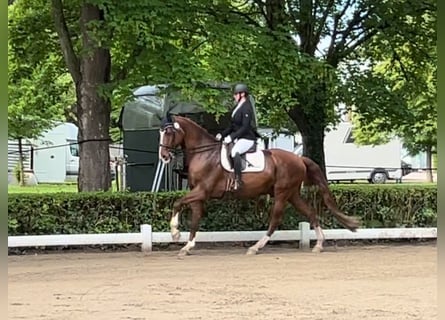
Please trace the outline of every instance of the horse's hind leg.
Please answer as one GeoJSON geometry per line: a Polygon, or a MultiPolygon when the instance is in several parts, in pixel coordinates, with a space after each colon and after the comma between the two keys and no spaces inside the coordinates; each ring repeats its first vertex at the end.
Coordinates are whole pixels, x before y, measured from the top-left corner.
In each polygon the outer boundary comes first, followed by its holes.
{"type": "Polygon", "coordinates": [[[310,223],[314,230],[316,234],[317,240],[316,244],[311,252],[321,252],[323,249],[324,235],[321,227],[320,226],[319,221],[315,209],[308,204],[305,200],[301,198],[299,194],[295,194],[289,201],[296,209],[298,211],[308,217],[310,223]]]}
{"type": "Polygon", "coordinates": [[[268,230],[265,236],[259,240],[256,244],[252,246],[248,249],[247,254],[251,255],[255,254],[266,245],[272,235],[276,229],[281,223],[283,218],[283,212],[286,201],[280,198],[275,197],[275,200],[269,224],[268,230]]]}

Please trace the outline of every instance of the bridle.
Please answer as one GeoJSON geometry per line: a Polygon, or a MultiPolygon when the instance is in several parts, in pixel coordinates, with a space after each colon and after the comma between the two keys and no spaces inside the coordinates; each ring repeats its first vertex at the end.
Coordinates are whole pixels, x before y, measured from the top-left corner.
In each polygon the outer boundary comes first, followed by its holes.
{"type": "MultiPolygon", "coordinates": [[[[173,141],[175,141],[176,135],[176,130],[174,127],[173,123],[166,123],[161,129],[160,131],[161,135],[169,129],[172,128],[173,136],[173,141]]],[[[161,140],[158,146],[163,147],[170,151],[176,149],[176,147],[173,147],[163,144],[161,140]]]]}
{"type": "MultiPolygon", "coordinates": [[[[222,144],[221,140],[216,142],[212,143],[195,147],[190,149],[185,150],[189,154],[195,154],[213,150],[216,145],[220,145],[222,144]]],[[[173,134],[173,139],[171,140],[175,141],[177,130],[174,125],[173,122],[168,122],[160,130],[161,134],[165,132],[167,131],[165,130],[171,129],[173,134]]],[[[173,153],[177,153],[177,146],[175,147],[169,146],[165,144],[163,144],[161,140],[158,146],[166,148],[169,151],[173,153]]]]}

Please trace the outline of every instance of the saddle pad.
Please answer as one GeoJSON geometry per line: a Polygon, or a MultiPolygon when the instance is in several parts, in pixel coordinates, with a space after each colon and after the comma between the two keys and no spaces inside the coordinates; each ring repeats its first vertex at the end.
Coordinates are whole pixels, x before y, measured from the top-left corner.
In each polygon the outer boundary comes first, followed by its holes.
{"type": "MultiPolygon", "coordinates": [[[[252,153],[247,153],[243,155],[243,162],[245,161],[247,162],[242,172],[259,172],[264,170],[265,166],[265,157],[263,151],[257,149],[257,151],[252,153]]],[[[228,160],[227,148],[223,143],[221,151],[221,164],[224,169],[230,172],[234,172],[228,160]]]]}

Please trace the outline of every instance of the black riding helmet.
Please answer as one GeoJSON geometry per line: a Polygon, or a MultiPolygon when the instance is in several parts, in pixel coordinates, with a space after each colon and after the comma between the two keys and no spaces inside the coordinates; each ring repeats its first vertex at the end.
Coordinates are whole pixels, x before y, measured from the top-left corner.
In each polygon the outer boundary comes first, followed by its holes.
{"type": "Polygon", "coordinates": [[[248,93],[249,95],[249,91],[247,85],[243,83],[239,83],[235,85],[233,92],[235,94],[243,92],[247,95],[248,93]]]}

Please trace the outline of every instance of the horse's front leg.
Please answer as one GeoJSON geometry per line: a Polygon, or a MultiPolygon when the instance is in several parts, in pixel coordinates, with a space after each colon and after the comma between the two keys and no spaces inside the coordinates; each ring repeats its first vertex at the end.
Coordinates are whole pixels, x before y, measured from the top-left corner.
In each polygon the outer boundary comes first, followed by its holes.
{"type": "Polygon", "coordinates": [[[202,218],[204,210],[204,206],[203,201],[195,201],[190,204],[192,212],[192,218],[191,222],[189,239],[186,245],[180,250],[179,255],[181,256],[190,254],[190,250],[194,248],[195,246],[195,241],[196,233],[199,227],[199,223],[201,218],[202,218]]]}
{"type": "Polygon", "coordinates": [[[180,206],[174,206],[172,216],[170,220],[170,226],[172,239],[177,242],[180,238],[180,232],[178,228],[179,226],[179,216],[181,208],[180,206]]]}
{"type": "Polygon", "coordinates": [[[178,241],[180,238],[180,232],[178,228],[179,226],[179,216],[183,207],[183,206],[195,201],[201,201],[205,200],[205,192],[197,188],[195,188],[183,197],[175,201],[173,208],[173,212],[172,216],[170,220],[170,226],[172,238],[174,241],[178,241]]]}

